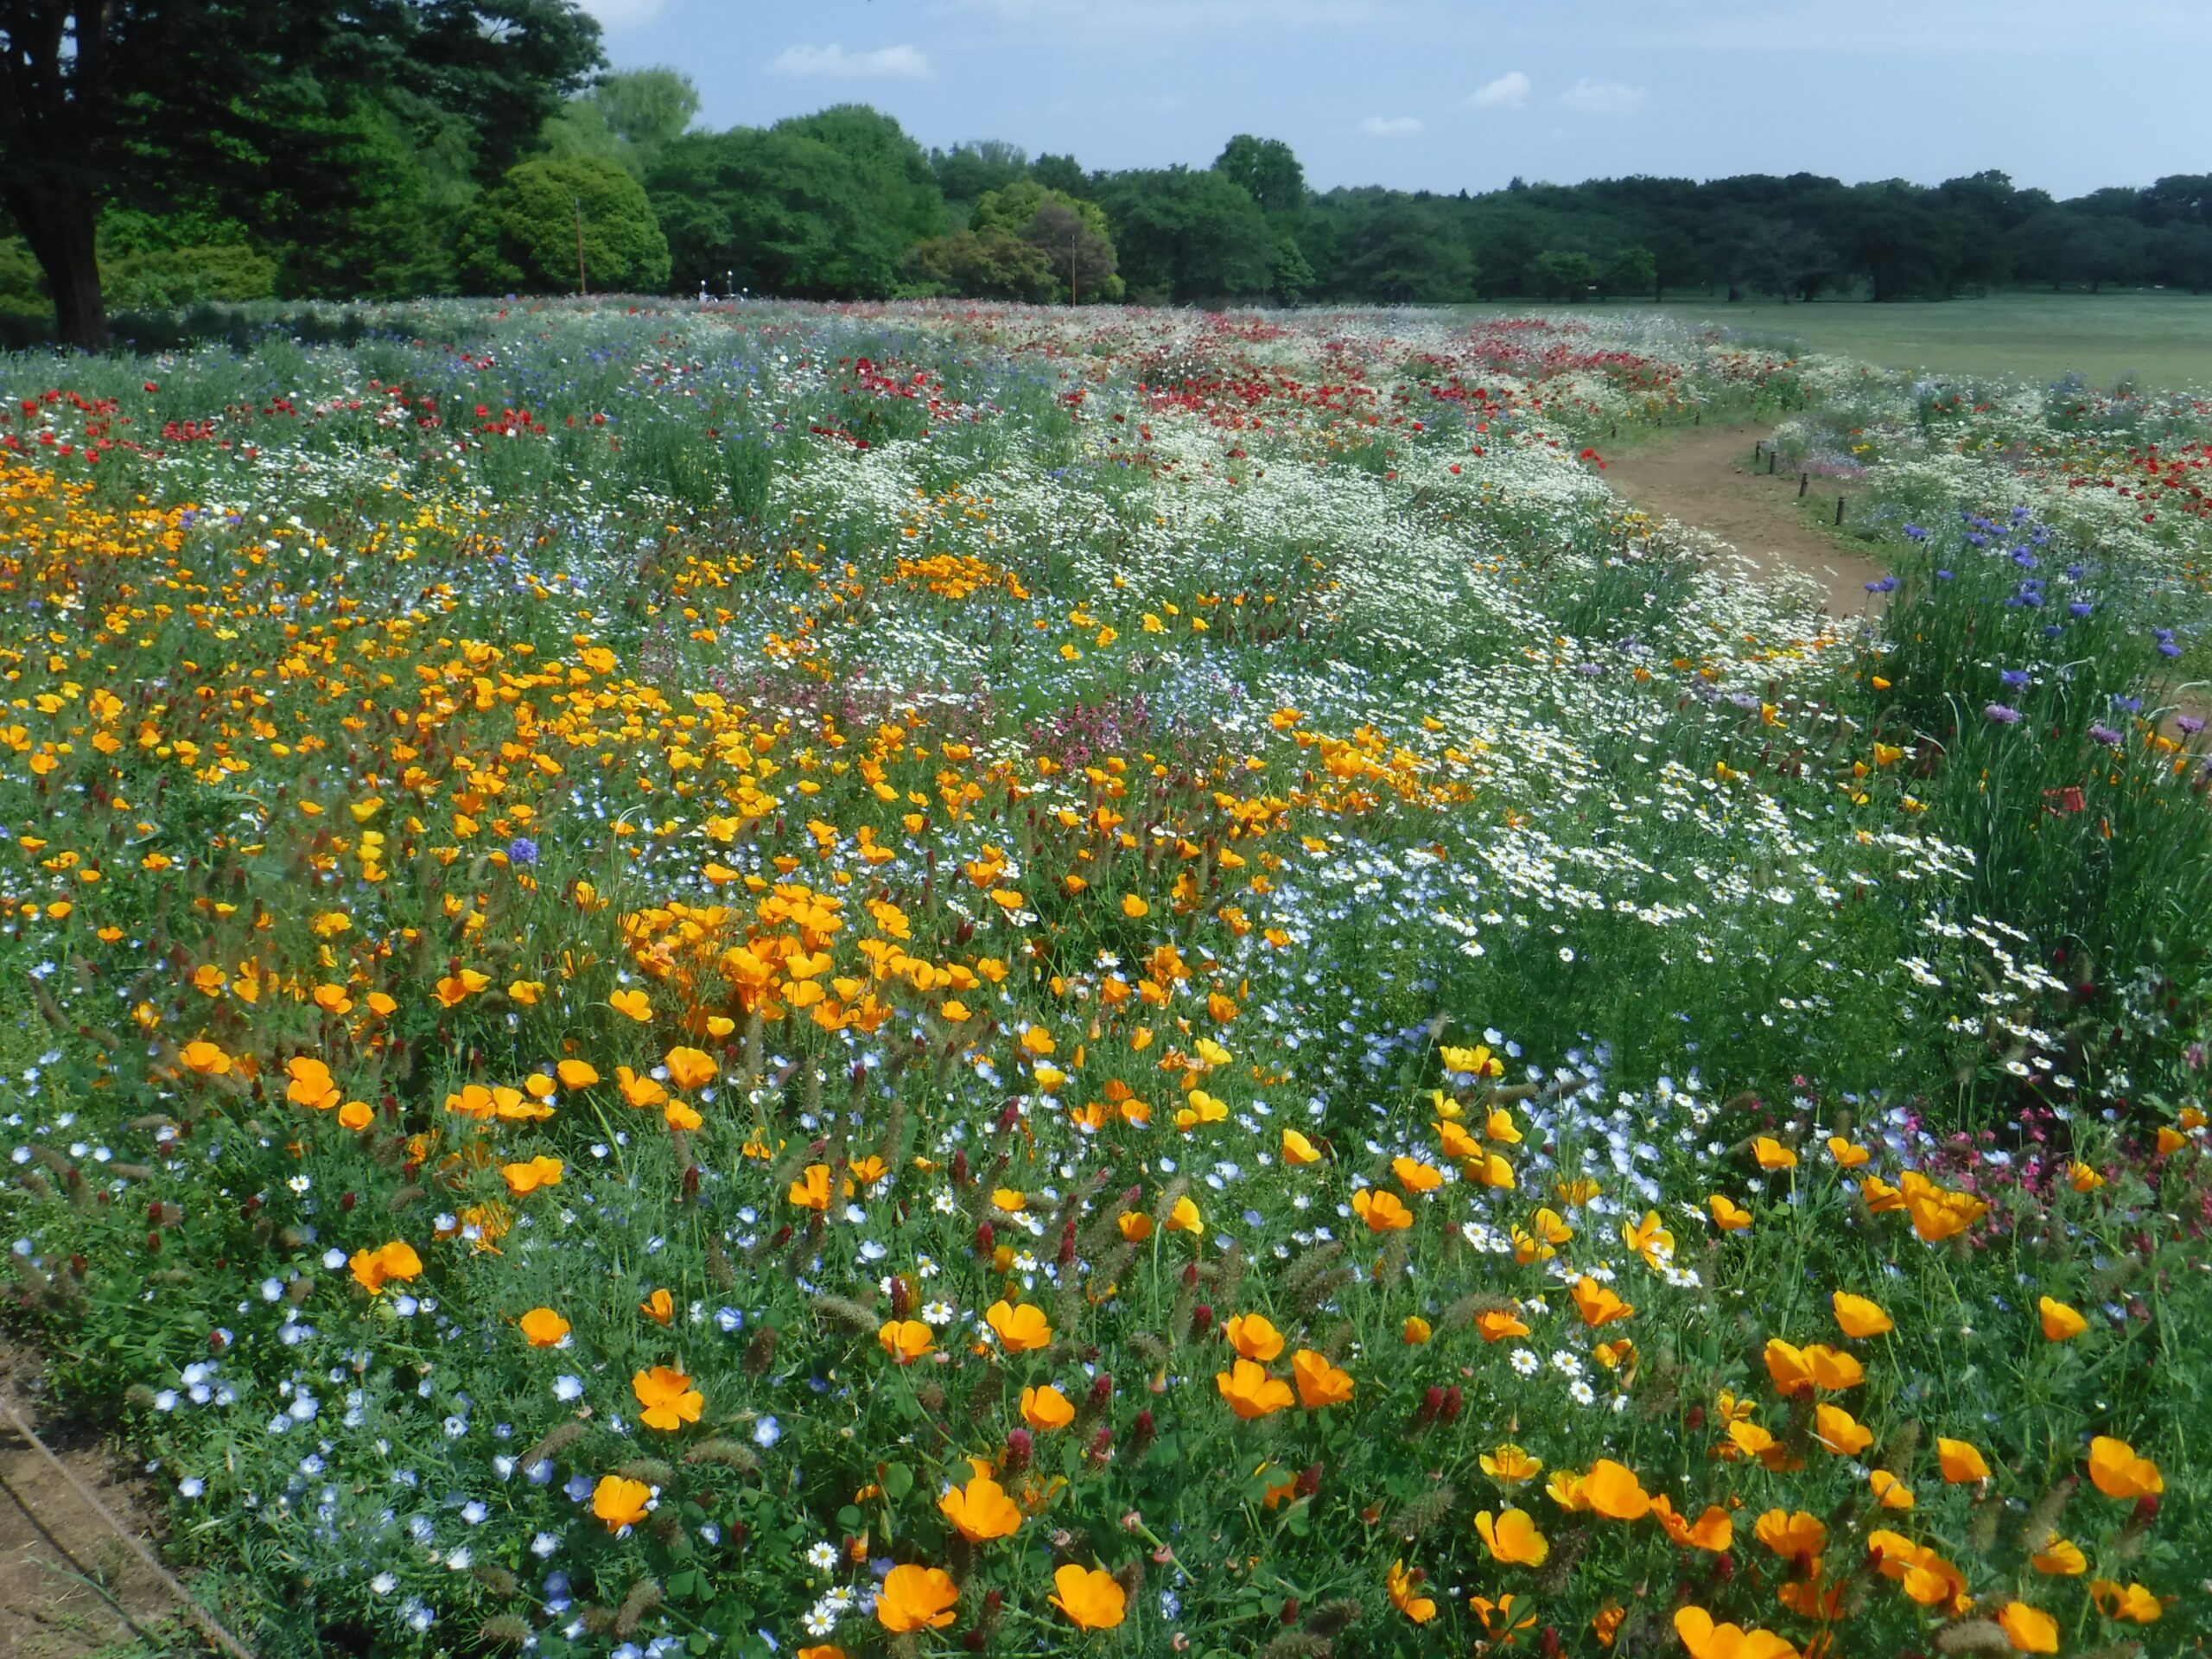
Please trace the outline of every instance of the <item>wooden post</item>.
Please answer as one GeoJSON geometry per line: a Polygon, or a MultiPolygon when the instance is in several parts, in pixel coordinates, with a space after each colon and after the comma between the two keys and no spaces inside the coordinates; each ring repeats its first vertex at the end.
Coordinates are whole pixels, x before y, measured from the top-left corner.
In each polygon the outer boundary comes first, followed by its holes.
{"type": "Polygon", "coordinates": [[[1769,465],[1769,473],[1770,476],[1776,474],[1778,457],[1778,451],[1768,451],[1769,465]]]}
{"type": "Polygon", "coordinates": [[[1808,494],[1809,481],[1809,472],[1801,472],[1801,484],[1799,499],[1802,499],[1808,494]]]}
{"type": "Polygon", "coordinates": [[[1843,525],[1845,515],[1845,498],[1840,494],[1837,501],[1835,520],[1835,526],[1840,528],[1843,525]]]}
{"type": "Polygon", "coordinates": [[[1754,452],[1754,459],[1755,464],[1758,460],[1764,458],[1764,441],[1755,441],[1754,452]]]}
{"type": "Polygon", "coordinates": [[[579,297],[585,297],[588,292],[585,262],[583,223],[580,196],[574,199],[576,246],[579,276],[579,297]]]}

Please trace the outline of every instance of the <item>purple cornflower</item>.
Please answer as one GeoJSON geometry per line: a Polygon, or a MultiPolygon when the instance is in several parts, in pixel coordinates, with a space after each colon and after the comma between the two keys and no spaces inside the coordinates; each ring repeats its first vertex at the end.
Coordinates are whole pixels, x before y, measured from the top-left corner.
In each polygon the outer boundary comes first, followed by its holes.
{"type": "Polygon", "coordinates": [[[2023,716],[2018,710],[2000,703],[1993,702],[1986,706],[1985,714],[1987,719],[1995,723],[2005,725],[2018,724],[2023,716]]]}
{"type": "Polygon", "coordinates": [[[539,848],[536,841],[527,837],[518,837],[511,842],[507,852],[511,864],[518,866],[534,866],[538,860],[539,848]]]}
{"type": "Polygon", "coordinates": [[[2088,728],[2088,734],[2093,741],[2107,747],[2118,747],[2121,741],[2121,733],[2097,722],[2088,728]]]}
{"type": "Polygon", "coordinates": [[[1928,538],[1929,531],[1923,527],[1913,524],[1908,524],[1903,527],[1903,534],[1909,539],[1915,542],[1923,542],[1928,538]]]}
{"type": "Polygon", "coordinates": [[[1898,585],[1898,578],[1893,575],[1886,575],[1881,578],[1864,584],[1866,590],[1871,594],[1886,594],[1895,591],[1898,585]]]}

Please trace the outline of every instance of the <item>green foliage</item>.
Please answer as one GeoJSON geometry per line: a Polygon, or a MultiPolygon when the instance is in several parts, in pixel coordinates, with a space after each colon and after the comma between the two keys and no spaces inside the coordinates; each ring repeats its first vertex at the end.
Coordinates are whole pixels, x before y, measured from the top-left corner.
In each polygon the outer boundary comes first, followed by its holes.
{"type": "Polygon", "coordinates": [[[1599,274],[1598,265],[1589,254],[1579,250],[1547,250],[1534,260],[1530,266],[1546,296],[1581,300],[1595,289],[1599,274]]]}
{"type": "Polygon", "coordinates": [[[1384,191],[1370,190],[1345,193],[1334,214],[1339,251],[1325,286],[1330,293],[1341,296],[1357,294],[1390,303],[1445,303],[1471,298],[1478,269],[1468,247],[1454,235],[1445,207],[1433,201],[1401,201],[1384,191]]]}
{"type": "Polygon", "coordinates": [[[1178,167],[1112,175],[1100,193],[1124,281],[1133,295],[1178,302],[1259,297],[1268,294],[1275,276],[1274,241],[1260,207],[1242,186],[1218,172],[1178,167]]]}
{"type": "Polygon", "coordinates": [[[845,105],[771,127],[682,137],[667,144],[646,175],[647,187],[668,227],[676,287],[689,291],[703,283],[719,291],[727,279],[748,290],[821,298],[881,297],[895,290],[906,249],[938,233],[944,226],[943,199],[926,157],[894,121],[861,106],[845,105]]]}
{"type": "Polygon", "coordinates": [[[642,187],[616,163],[586,156],[529,161],[512,168],[497,189],[486,193],[464,233],[460,261],[466,278],[481,289],[573,292],[578,279],[579,242],[587,285],[598,290],[662,292],[670,277],[670,249],[642,187]]]}
{"type": "Polygon", "coordinates": [[[1042,302],[1051,300],[1061,289],[1046,251],[996,226],[963,231],[916,244],[906,255],[901,266],[909,281],[931,291],[963,296],[1042,302]]]}
{"type": "Polygon", "coordinates": [[[663,146],[688,130],[700,110],[699,93],[689,77],[670,67],[605,73],[582,96],[571,99],[545,124],[541,137],[547,153],[557,157],[585,156],[616,162],[642,180],[663,146]]]}
{"type": "Polygon", "coordinates": [[[276,292],[277,264],[269,255],[240,245],[213,245],[129,253],[103,263],[103,275],[109,302],[118,309],[150,310],[181,308],[207,301],[239,302],[270,298],[276,292]]]}

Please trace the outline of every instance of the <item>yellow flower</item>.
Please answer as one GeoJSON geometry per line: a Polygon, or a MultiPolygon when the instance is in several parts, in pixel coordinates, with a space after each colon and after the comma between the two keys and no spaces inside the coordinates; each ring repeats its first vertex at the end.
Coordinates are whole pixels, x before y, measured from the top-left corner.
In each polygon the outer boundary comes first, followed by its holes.
{"type": "Polygon", "coordinates": [[[664,1061],[671,1082],[680,1090],[695,1091],[713,1082],[718,1075],[718,1063],[710,1056],[697,1048],[677,1046],[667,1051],[664,1061]]]}
{"type": "Polygon", "coordinates": [[[1244,1314],[1232,1317],[1225,1323],[1224,1334],[1230,1344],[1243,1357],[1264,1363],[1271,1362],[1279,1357],[1285,1344],[1281,1333],[1262,1314],[1244,1314]]]}
{"type": "Polygon", "coordinates": [[[2056,1619],[2048,1613],[2023,1601],[2010,1601],[1996,1614],[1996,1622],[2014,1649],[2024,1653],[2055,1654],[2059,1651],[2059,1628],[2056,1619]]]}
{"type": "Polygon", "coordinates": [[[410,1281],[423,1273],[423,1262],[415,1249],[404,1241],[391,1241],[374,1250],[358,1249],[348,1262],[353,1276],[373,1296],[380,1294],[385,1284],[391,1281],[410,1281]]]}
{"type": "Polygon", "coordinates": [[[1532,1456],[1516,1444],[1504,1443],[1479,1457],[1480,1465],[1485,1473],[1506,1486],[1515,1485],[1531,1478],[1541,1471],[1544,1465],[1541,1460],[1532,1456]]]}
{"type": "Polygon", "coordinates": [[[1281,1154],[1286,1164],[1293,1166],[1306,1166],[1319,1161],[1323,1154],[1305,1135],[1294,1129],[1285,1128],[1281,1135],[1281,1154]]]}
{"type": "Polygon", "coordinates": [[[1081,1630],[1114,1630],[1123,1622],[1126,1611],[1126,1593],[1111,1574],[1101,1569],[1086,1569],[1071,1562],[1058,1568],[1054,1577],[1056,1592],[1049,1600],[1081,1630]]]}
{"type": "Polygon", "coordinates": [[[2054,1576],[2079,1576],[2087,1571],[2087,1558],[2078,1546],[2054,1533],[2050,1533],[2043,1548],[2030,1556],[2030,1564],[2038,1573],[2054,1576]]]}
{"type": "Polygon", "coordinates": [[[1892,1319],[1880,1306],[1868,1299],[1839,1290],[1832,1294],[1832,1308],[1836,1323],[1847,1338],[1865,1338],[1887,1333],[1894,1328],[1892,1319]]]}
{"type": "Polygon", "coordinates": [[[2165,1606],[2162,1599],[2139,1583],[2132,1582],[2123,1588],[2114,1580],[2099,1579],[2092,1580],[2088,1587],[2091,1598],[2105,1617],[2146,1624],[2161,1618],[2165,1606]]]}
{"type": "Polygon", "coordinates": [[[1634,1471],[1612,1459],[1599,1459],[1580,1481],[1579,1494],[1588,1508],[1611,1519],[1633,1522],[1649,1513],[1653,1502],[1634,1471]]]}
{"type": "Polygon", "coordinates": [[[1021,1353],[1047,1347],[1052,1339],[1052,1330],[1043,1310],[1027,1303],[1014,1306],[1002,1300],[993,1304],[986,1312],[986,1320],[1009,1353],[1021,1353]]]}
{"type": "Polygon", "coordinates": [[[1217,1374],[1217,1390],[1239,1418],[1248,1420],[1267,1416],[1290,1406],[1294,1397],[1290,1385],[1271,1376],[1255,1362],[1239,1358],[1230,1371],[1217,1374]]]}
{"type": "Polygon", "coordinates": [[[613,1533],[643,1520],[646,1516],[652,1497],[652,1490],[645,1483],[609,1474],[600,1478],[593,1491],[593,1513],[613,1533]]]}
{"type": "Polygon", "coordinates": [[[826,1212],[831,1198],[831,1173],[829,1164],[817,1163],[806,1166],[800,1179],[791,1182],[787,1188],[787,1199],[792,1205],[820,1212],[826,1212]]]}
{"type": "Polygon", "coordinates": [[[1611,1322],[1632,1316],[1635,1309],[1609,1288],[1585,1274],[1571,1287],[1570,1295],[1586,1326],[1594,1330],[1611,1322]]]}
{"type": "Polygon", "coordinates": [[[941,1570],[908,1564],[894,1567],[882,1582],[877,1595],[876,1618],[885,1629],[897,1635],[930,1628],[941,1628],[952,1623],[958,1591],[950,1577],[941,1570]]]}
{"type": "Polygon", "coordinates": [[[228,1074],[233,1067],[232,1057],[217,1045],[204,1039],[199,1039],[188,1044],[180,1051],[179,1058],[186,1068],[201,1076],[218,1076],[228,1074]]]}
{"type": "Polygon", "coordinates": [[[1706,1610],[1693,1605],[1678,1608],[1672,1618],[1675,1630],[1691,1659],[1797,1659],[1797,1649],[1783,1637],[1758,1627],[1747,1630],[1733,1624],[1716,1624],[1706,1610]]]}
{"type": "Polygon", "coordinates": [[[1475,1526],[1492,1559],[1507,1565],[1541,1566],[1548,1558],[1550,1548],[1528,1513],[1517,1508],[1510,1508],[1495,1516],[1487,1510],[1476,1515],[1475,1526]]]}
{"type": "Polygon", "coordinates": [[[1754,1155],[1761,1168],[1771,1171],[1792,1169],[1796,1167],[1798,1161],[1796,1153],[1771,1136],[1758,1136],[1753,1143],[1754,1155]]]}
{"type": "Polygon", "coordinates": [[[1724,1195],[1716,1192],[1708,1197],[1708,1207],[1717,1226],[1725,1231],[1744,1230],[1751,1228],[1754,1219],[1751,1212],[1724,1195]]]}
{"type": "Polygon", "coordinates": [[[1402,1325],[1402,1339],[1406,1345],[1424,1345],[1432,1339],[1433,1330],[1429,1320],[1417,1315],[1406,1317],[1402,1325]]]}
{"type": "Polygon", "coordinates": [[[1072,1421],[1075,1414],[1072,1404],[1055,1386],[1047,1384],[1040,1387],[1025,1387],[1020,1396],[1020,1409],[1023,1420],[1031,1428],[1040,1431],[1050,1431],[1064,1427],[1072,1421]]]}
{"type": "Polygon", "coordinates": [[[1394,1562],[1386,1578],[1386,1589],[1394,1605],[1416,1625],[1425,1624],[1434,1618],[1438,1608],[1433,1599],[1417,1593],[1425,1574],[1419,1571],[1408,1572],[1402,1559],[1394,1562]]]}
{"type": "Polygon", "coordinates": [[[950,1487],[940,1497],[938,1508],[964,1538],[971,1543],[988,1541],[1012,1535],[1022,1525],[1021,1511],[994,1479],[979,1475],[964,1488],[950,1487]]]}
{"type": "Polygon", "coordinates": [[[501,1166],[501,1173],[511,1193],[520,1198],[542,1188],[560,1185],[564,1173],[563,1160],[540,1154],[525,1162],[509,1163],[501,1166]]]}
{"type": "Polygon", "coordinates": [[[2132,1500],[2164,1492],[2162,1474],[2152,1459],[2137,1455],[2128,1443],[2111,1437],[2099,1436],[2092,1440],[2088,1460],[2090,1478],[2099,1491],[2110,1497],[2132,1500]]]}
{"type": "Polygon", "coordinates": [[[1166,1226],[1167,1231],[1186,1233],[1196,1238],[1204,1236],[1205,1224],[1197,1203],[1187,1195],[1178,1199],[1172,1211],[1166,1226]]]}
{"type": "Polygon", "coordinates": [[[1413,1224],[1413,1216],[1396,1196],[1388,1192],[1363,1189],[1353,1195],[1352,1207],[1372,1232],[1382,1232],[1409,1229],[1413,1224]]]}
{"type": "Polygon", "coordinates": [[[632,1390],[641,1408],[641,1420],[648,1427],[671,1433],[700,1418],[704,1396],[691,1387],[691,1377],[681,1371],[658,1365],[632,1374],[632,1390]]]}
{"type": "Polygon", "coordinates": [[[1954,1439],[1939,1437],[1937,1446],[1941,1470],[1947,1483],[1956,1484],[1970,1484],[1990,1478],[1990,1471],[1983,1454],[1971,1443],[1954,1439]]]}
{"type": "Polygon", "coordinates": [[[563,1087],[572,1090],[580,1090],[597,1084],[601,1078],[595,1068],[582,1060],[569,1058],[560,1061],[555,1067],[555,1073],[563,1087]]]}
{"type": "Polygon", "coordinates": [[[1293,1370],[1300,1405],[1310,1412],[1345,1402],[1352,1397],[1355,1384],[1351,1374],[1333,1365],[1325,1357],[1314,1351],[1300,1349],[1293,1356],[1293,1370]]]}
{"type": "Polygon", "coordinates": [[[2069,1340],[2088,1330],[2088,1320],[2077,1310],[2045,1294],[2038,1299],[2041,1328],[2047,1340],[2056,1342],[2069,1340]]]}
{"type": "Polygon", "coordinates": [[[530,1345],[536,1348],[556,1347],[566,1338],[571,1329],[570,1323],[550,1307],[541,1306],[525,1313],[518,1321],[518,1327],[530,1345]]]}
{"type": "Polygon", "coordinates": [[[609,1004],[616,1012],[641,1023],[649,1022],[652,1017],[652,1004],[646,994],[641,989],[632,988],[616,991],[609,996],[609,1004]]]}
{"type": "Polygon", "coordinates": [[[907,1365],[930,1351],[933,1344],[933,1335],[929,1326],[922,1321],[908,1319],[887,1321],[879,1328],[879,1340],[887,1353],[900,1366],[907,1365]]]}

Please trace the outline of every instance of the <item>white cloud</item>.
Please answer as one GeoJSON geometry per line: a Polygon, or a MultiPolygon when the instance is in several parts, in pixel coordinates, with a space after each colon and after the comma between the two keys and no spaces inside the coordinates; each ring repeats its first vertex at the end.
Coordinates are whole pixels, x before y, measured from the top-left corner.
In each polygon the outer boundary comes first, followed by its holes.
{"type": "Polygon", "coordinates": [[[936,72],[928,54],[916,47],[900,44],[864,52],[849,52],[840,43],[824,46],[795,45],[785,50],[766,67],[770,73],[796,78],[899,79],[917,80],[932,79],[936,72]]]}
{"type": "Polygon", "coordinates": [[[619,32],[650,22],[664,10],[665,0],[580,0],[583,9],[594,16],[608,32],[619,32]]]}
{"type": "Polygon", "coordinates": [[[1467,106],[1478,109],[1497,108],[1520,108],[1527,104],[1533,83],[1526,73],[1516,69],[1480,86],[1465,99],[1467,106]]]}
{"type": "Polygon", "coordinates": [[[1408,116],[1391,117],[1369,116],[1359,124],[1359,130],[1370,136],[1380,137],[1400,137],[1415,136],[1423,130],[1424,124],[1417,118],[1408,116]]]}
{"type": "Polygon", "coordinates": [[[1600,81],[1584,77],[1560,95],[1560,102],[1565,108],[1582,113],[1623,116],[1633,113],[1643,107],[1646,95],[1643,89],[1616,82],[1600,81]]]}

